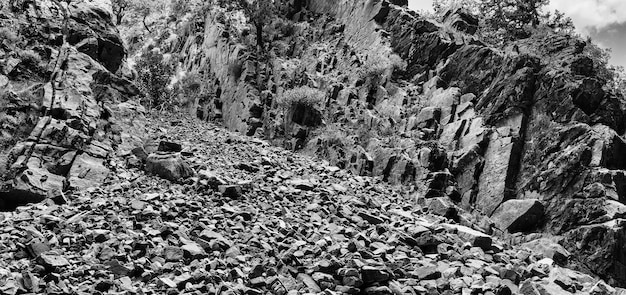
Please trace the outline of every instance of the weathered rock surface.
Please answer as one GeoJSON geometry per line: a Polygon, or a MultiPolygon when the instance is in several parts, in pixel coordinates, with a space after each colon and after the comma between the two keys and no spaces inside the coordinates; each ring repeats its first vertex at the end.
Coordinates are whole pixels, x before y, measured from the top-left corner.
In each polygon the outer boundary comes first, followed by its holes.
{"type": "Polygon", "coordinates": [[[0,27],[15,31],[15,40],[0,43],[0,67],[2,71],[0,90],[0,178],[0,198],[5,206],[12,206],[57,196],[67,190],[79,190],[101,184],[109,174],[108,159],[125,140],[121,131],[125,121],[116,119],[111,112],[122,107],[117,105],[137,94],[139,90],[130,82],[112,75],[119,67],[125,55],[123,44],[111,19],[110,7],[96,1],[73,1],[69,4],[46,0],[32,2],[14,1],[1,7],[0,27]]]}

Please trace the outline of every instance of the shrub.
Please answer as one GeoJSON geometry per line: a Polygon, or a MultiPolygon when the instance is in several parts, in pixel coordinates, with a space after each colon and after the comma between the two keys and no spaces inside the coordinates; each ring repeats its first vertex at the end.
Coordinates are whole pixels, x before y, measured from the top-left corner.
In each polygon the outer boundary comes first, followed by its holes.
{"type": "Polygon", "coordinates": [[[398,71],[404,71],[406,68],[406,62],[400,57],[396,54],[393,53],[388,55],[385,55],[381,53],[376,54],[376,55],[368,57],[358,71],[358,75],[360,79],[373,78],[373,79],[378,78],[382,75],[387,71],[391,73],[398,71]]]}
{"type": "Polygon", "coordinates": [[[276,100],[277,105],[283,107],[283,108],[288,107],[286,108],[292,107],[297,104],[300,104],[308,107],[317,108],[322,106],[324,102],[325,95],[322,91],[308,87],[309,86],[304,86],[284,91],[283,95],[278,96],[276,100]]]}
{"type": "Polygon", "coordinates": [[[151,107],[156,107],[165,103],[170,94],[167,87],[174,70],[173,64],[164,61],[163,55],[157,50],[148,50],[141,55],[136,64],[137,75],[137,84],[147,99],[151,107]]]}
{"type": "Polygon", "coordinates": [[[243,65],[242,61],[238,60],[237,60],[229,63],[228,67],[229,75],[233,77],[234,77],[235,81],[238,81],[240,78],[243,72],[243,65]]]}
{"type": "Polygon", "coordinates": [[[7,40],[10,44],[14,44],[20,41],[20,38],[11,28],[5,27],[1,28],[0,29],[0,40],[7,40]]]}
{"type": "Polygon", "coordinates": [[[275,102],[277,106],[283,110],[283,118],[286,132],[290,123],[294,123],[305,126],[314,127],[321,125],[323,121],[322,115],[319,109],[324,105],[325,94],[319,90],[304,86],[285,91],[283,94],[277,97],[275,102]]]}
{"type": "Polygon", "coordinates": [[[177,107],[184,107],[188,108],[196,104],[199,99],[203,94],[202,83],[203,85],[201,78],[196,74],[187,74],[178,81],[173,85],[172,94],[171,100],[173,105],[177,107]]]}
{"type": "Polygon", "coordinates": [[[19,53],[23,64],[27,66],[35,67],[39,65],[40,64],[42,60],[40,56],[34,51],[30,49],[26,49],[28,50],[21,50],[19,53]]]}

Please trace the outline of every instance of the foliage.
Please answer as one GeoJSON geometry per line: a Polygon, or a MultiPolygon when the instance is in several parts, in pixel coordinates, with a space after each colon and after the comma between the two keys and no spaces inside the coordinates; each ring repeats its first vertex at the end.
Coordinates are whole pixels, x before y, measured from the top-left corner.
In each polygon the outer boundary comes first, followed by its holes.
{"type": "Polygon", "coordinates": [[[398,71],[404,71],[406,68],[406,62],[396,54],[387,54],[378,53],[377,55],[371,56],[366,59],[358,70],[357,75],[359,79],[374,78],[378,78],[382,75],[387,71],[391,73],[398,71]]]}
{"type": "Polygon", "coordinates": [[[229,75],[233,77],[234,77],[235,81],[239,80],[243,72],[243,65],[242,61],[238,60],[234,61],[229,62],[228,67],[229,75]]]}
{"type": "Polygon", "coordinates": [[[151,107],[156,107],[165,103],[170,94],[167,88],[171,77],[174,71],[174,67],[171,63],[165,62],[163,55],[157,50],[148,50],[141,55],[136,64],[136,69],[138,74],[137,79],[137,83],[147,99],[151,107]]]}
{"type": "Polygon", "coordinates": [[[117,26],[122,25],[125,19],[125,16],[130,16],[131,18],[141,18],[144,26],[146,30],[151,31],[147,19],[151,14],[160,13],[167,10],[171,0],[112,0],[112,6],[117,26]]]}
{"type": "Polygon", "coordinates": [[[174,84],[171,92],[172,94],[170,99],[173,105],[177,107],[189,107],[195,104],[198,99],[203,95],[203,91],[202,87],[203,83],[201,78],[196,74],[187,74],[174,84]]]}
{"type": "Polygon", "coordinates": [[[304,86],[284,91],[284,93],[276,98],[276,104],[281,107],[288,108],[298,104],[313,108],[320,107],[324,104],[325,95],[322,91],[306,86],[304,86]]]}
{"type": "Polygon", "coordinates": [[[19,50],[19,54],[21,58],[21,61],[24,65],[32,67],[36,67],[40,64],[42,60],[39,54],[38,54],[34,51],[31,49],[28,49],[24,50],[19,50]]]}
{"type": "Polygon", "coordinates": [[[455,9],[459,8],[464,9],[473,14],[477,15],[481,15],[479,33],[485,41],[496,46],[505,46],[507,42],[521,39],[529,37],[536,28],[541,25],[545,25],[551,28],[555,31],[572,32],[574,29],[573,22],[562,13],[558,11],[543,13],[543,9],[548,5],[549,0],[434,0],[433,7],[438,14],[442,15],[450,9],[455,9]]]}
{"type": "Polygon", "coordinates": [[[20,41],[20,37],[15,33],[15,31],[7,27],[2,27],[4,28],[0,28],[0,40],[6,40],[11,44],[15,44],[20,41]]]}

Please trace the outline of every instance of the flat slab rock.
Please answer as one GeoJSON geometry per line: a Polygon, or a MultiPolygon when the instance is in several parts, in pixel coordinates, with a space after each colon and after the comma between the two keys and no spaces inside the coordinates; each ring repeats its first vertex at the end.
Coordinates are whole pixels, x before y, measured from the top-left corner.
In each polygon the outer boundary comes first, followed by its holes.
{"type": "Polygon", "coordinates": [[[475,247],[479,247],[484,250],[490,250],[492,245],[492,237],[486,234],[468,227],[460,225],[445,224],[444,226],[450,230],[457,233],[460,238],[466,241],[471,243],[475,247]]]}
{"type": "Polygon", "coordinates": [[[544,215],[544,207],[540,201],[535,199],[530,199],[526,200],[510,200],[505,202],[499,206],[491,217],[491,218],[499,228],[513,233],[514,232],[528,231],[534,229],[541,221],[544,215]]]}

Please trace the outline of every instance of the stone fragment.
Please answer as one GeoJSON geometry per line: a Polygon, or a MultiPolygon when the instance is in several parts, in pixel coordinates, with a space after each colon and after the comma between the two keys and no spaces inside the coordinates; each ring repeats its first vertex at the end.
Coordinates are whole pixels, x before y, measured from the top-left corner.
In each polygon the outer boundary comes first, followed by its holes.
{"type": "Polygon", "coordinates": [[[220,185],[218,188],[223,197],[224,197],[232,199],[239,199],[241,198],[243,194],[243,190],[241,186],[239,185],[220,185]]]}
{"type": "Polygon", "coordinates": [[[180,144],[172,142],[166,141],[160,141],[158,146],[157,151],[162,152],[171,152],[175,153],[180,152],[182,151],[182,147],[180,144]]]}
{"type": "Polygon", "coordinates": [[[363,282],[365,283],[384,282],[389,280],[390,278],[390,273],[386,270],[378,267],[370,266],[364,266],[361,270],[361,274],[363,282]]]}
{"type": "Polygon", "coordinates": [[[48,253],[42,253],[37,259],[38,263],[49,269],[57,268],[58,267],[62,267],[70,265],[70,262],[64,257],[60,255],[50,252],[46,252],[48,253]]]}
{"type": "Polygon", "coordinates": [[[521,246],[526,247],[534,253],[540,253],[544,257],[552,259],[559,265],[565,265],[568,261],[570,254],[564,247],[555,242],[547,238],[543,238],[532,241],[526,243],[521,246]]]}
{"type": "Polygon", "coordinates": [[[460,238],[471,243],[473,246],[482,248],[484,250],[490,250],[492,243],[492,238],[488,235],[478,231],[465,226],[459,225],[451,225],[447,224],[446,227],[456,231],[459,237],[460,238]]]}
{"type": "Polygon", "coordinates": [[[169,246],[165,248],[164,253],[164,257],[166,261],[171,262],[177,262],[181,261],[184,257],[184,250],[179,247],[169,246]]]}

